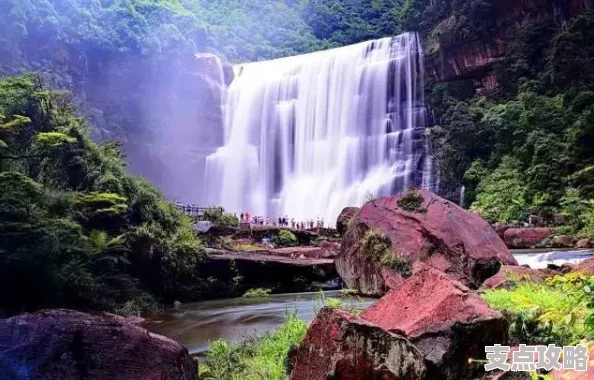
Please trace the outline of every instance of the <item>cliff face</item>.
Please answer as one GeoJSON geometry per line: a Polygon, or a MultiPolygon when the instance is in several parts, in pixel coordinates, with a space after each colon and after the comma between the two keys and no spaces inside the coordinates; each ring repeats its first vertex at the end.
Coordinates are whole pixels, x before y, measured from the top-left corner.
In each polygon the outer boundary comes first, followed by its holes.
{"type": "Polygon", "coordinates": [[[436,52],[429,55],[426,60],[427,74],[431,79],[438,81],[453,81],[471,79],[479,93],[488,94],[497,91],[497,80],[493,70],[494,64],[505,59],[509,40],[522,29],[537,23],[544,23],[559,28],[564,28],[569,18],[594,8],[594,0],[497,0],[495,6],[497,32],[485,40],[458,44],[453,47],[432,49],[436,52]]]}

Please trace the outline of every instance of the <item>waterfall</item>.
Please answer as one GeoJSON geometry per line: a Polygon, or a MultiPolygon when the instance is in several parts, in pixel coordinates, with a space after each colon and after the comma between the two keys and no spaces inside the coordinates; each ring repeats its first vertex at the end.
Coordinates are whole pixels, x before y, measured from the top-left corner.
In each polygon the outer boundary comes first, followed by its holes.
{"type": "Polygon", "coordinates": [[[332,223],[343,207],[363,204],[368,197],[393,194],[409,187],[431,187],[433,167],[423,133],[428,121],[423,95],[424,68],[421,42],[415,33],[408,33],[395,37],[378,39],[340,48],[273,60],[235,65],[235,80],[228,86],[224,108],[224,144],[206,159],[205,193],[209,204],[220,205],[233,212],[274,217],[287,215],[298,220],[322,218],[332,223]]]}

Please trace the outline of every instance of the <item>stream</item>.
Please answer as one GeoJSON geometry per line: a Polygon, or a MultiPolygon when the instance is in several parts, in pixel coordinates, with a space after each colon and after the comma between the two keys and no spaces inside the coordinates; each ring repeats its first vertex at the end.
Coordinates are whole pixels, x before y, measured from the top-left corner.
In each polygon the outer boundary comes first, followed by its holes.
{"type": "MultiPolygon", "coordinates": [[[[308,293],[278,294],[263,298],[238,298],[206,301],[184,304],[176,308],[171,308],[149,318],[143,325],[149,331],[169,337],[186,346],[191,354],[200,354],[207,349],[209,342],[220,338],[235,342],[240,341],[248,337],[257,336],[273,331],[286,320],[288,313],[296,313],[299,318],[309,322],[314,318],[315,310],[321,308],[320,292],[308,293]]],[[[591,250],[511,250],[520,265],[527,265],[536,269],[545,268],[549,264],[560,265],[566,263],[575,264],[594,256],[591,250]]],[[[375,301],[370,298],[348,297],[342,298],[344,306],[364,309],[375,301]]],[[[323,294],[327,297],[339,297],[339,291],[328,291],[323,294]]]]}

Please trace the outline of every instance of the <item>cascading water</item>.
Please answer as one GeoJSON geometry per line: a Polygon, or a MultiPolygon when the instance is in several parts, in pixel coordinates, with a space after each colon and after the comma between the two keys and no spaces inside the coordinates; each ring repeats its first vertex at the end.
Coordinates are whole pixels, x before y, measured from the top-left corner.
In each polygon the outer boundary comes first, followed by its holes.
{"type": "Polygon", "coordinates": [[[423,60],[421,44],[416,34],[409,33],[391,38],[385,38],[320,52],[268,61],[243,64],[234,66],[235,78],[226,91],[224,145],[207,158],[205,186],[208,203],[222,206],[229,211],[274,217],[288,215],[298,220],[322,218],[332,222],[344,206],[361,205],[367,197],[393,194],[411,186],[431,188],[433,165],[427,152],[428,146],[423,135],[428,120],[423,101],[423,60]]]}

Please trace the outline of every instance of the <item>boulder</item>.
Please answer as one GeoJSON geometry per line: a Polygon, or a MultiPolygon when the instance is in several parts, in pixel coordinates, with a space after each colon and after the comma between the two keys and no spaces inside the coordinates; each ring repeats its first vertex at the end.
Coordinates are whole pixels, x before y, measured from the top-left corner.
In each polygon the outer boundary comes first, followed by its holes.
{"type": "Polygon", "coordinates": [[[547,269],[543,270],[537,270],[522,266],[511,266],[503,265],[497,274],[489,278],[483,283],[482,287],[486,289],[507,288],[515,281],[522,280],[534,282],[541,282],[546,278],[554,275],[555,272],[547,269]]]}
{"type": "Polygon", "coordinates": [[[576,248],[581,249],[588,249],[593,247],[591,240],[587,238],[583,238],[583,239],[578,240],[575,245],[576,248]]]}
{"type": "Polygon", "coordinates": [[[594,275],[594,258],[590,259],[588,259],[574,266],[572,270],[574,272],[579,272],[588,275],[594,275]]]}
{"type": "Polygon", "coordinates": [[[425,365],[421,353],[403,336],[385,331],[381,328],[341,310],[328,308],[323,308],[311,324],[304,339],[289,357],[290,380],[358,380],[362,379],[379,380],[416,380],[423,379],[425,375],[425,365]]]}
{"type": "Polygon", "coordinates": [[[151,333],[135,324],[132,320],[108,314],[93,315],[70,310],[55,309],[20,315],[0,321],[0,379],[55,379],[66,380],[70,379],[167,380],[188,380],[197,378],[197,368],[187,349],[171,339],[151,333]]]}
{"type": "Polygon", "coordinates": [[[553,246],[557,248],[569,248],[573,247],[574,241],[574,240],[571,236],[567,235],[558,235],[560,236],[555,236],[553,240],[553,246]]]}
{"type": "Polygon", "coordinates": [[[363,313],[362,318],[386,330],[406,336],[421,351],[427,362],[427,368],[430,378],[449,379],[465,379],[480,376],[484,371],[484,365],[480,363],[471,363],[468,359],[485,359],[484,346],[498,343],[506,345],[508,338],[508,324],[505,318],[498,312],[490,309],[480,296],[459,282],[451,279],[435,269],[429,268],[418,273],[406,281],[397,289],[391,291],[363,313]]]}
{"type": "Polygon", "coordinates": [[[406,275],[387,266],[367,252],[365,241],[370,233],[378,233],[388,238],[393,254],[410,263],[414,274],[416,263],[421,263],[440,270],[457,280],[472,288],[478,288],[484,280],[497,273],[501,265],[517,265],[516,261],[492,227],[478,215],[468,212],[455,204],[427,191],[420,190],[400,194],[393,197],[385,197],[366,203],[351,223],[343,238],[341,250],[336,260],[337,270],[347,287],[353,288],[366,295],[381,296],[389,289],[399,285],[406,275]]]}
{"type": "Polygon", "coordinates": [[[551,228],[541,227],[528,227],[526,228],[508,228],[503,234],[505,242],[508,248],[529,248],[539,244],[551,235],[555,231],[551,228]]]}
{"type": "Polygon", "coordinates": [[[345,207],[341,212],[338,217],[336,223],[336,229],[340,236],[343,236],[349,226],[352,219],[357,215],[361,208],[355,207],[345,207]]]}

